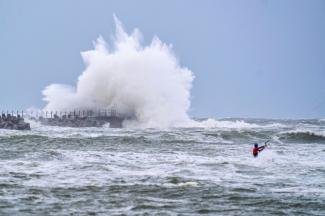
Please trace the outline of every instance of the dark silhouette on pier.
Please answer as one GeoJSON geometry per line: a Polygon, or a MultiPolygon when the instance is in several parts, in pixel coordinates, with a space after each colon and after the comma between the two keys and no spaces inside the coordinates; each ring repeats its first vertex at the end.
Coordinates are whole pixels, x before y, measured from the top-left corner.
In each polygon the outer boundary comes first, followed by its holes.
{"type": "Polygon", "coordinates": [[[32,116],[31,119],[36,120],[45,125],[55,126],[68,127],[100,127],[108,123],[111,128],[122,128],[122,123],[124,119],[118,112],[113,109],[111,110],[103,110],[95,111],[91,110],[65,111],[57,112],[49,111],[45,111],[33,113],[30,113],[29,116],[32,116]]]}
{"type": "Polygon", "coordinates": [[[30,130],[30,124],[25,122],[24,123],[24,119],[22,115],[18,114],[18,112],[16,113],[16,117],[12,111],[12,114],[2,112],[1,116],[0,117],[0,129],[4,129],[21,130],[30,130]]]}

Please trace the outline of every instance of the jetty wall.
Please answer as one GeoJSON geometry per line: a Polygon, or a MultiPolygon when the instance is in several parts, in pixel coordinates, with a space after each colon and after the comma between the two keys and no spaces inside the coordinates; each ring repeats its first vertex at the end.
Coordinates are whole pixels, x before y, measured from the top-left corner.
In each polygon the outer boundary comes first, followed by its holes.
{"type": "Polygon", "coordinates": [[[12,114],[2,112],[0,116],[0,129],[4,129],[21,130],[30,130],[30,124],[25,122],[23,116],[17,112],[18,113],[10,113],[12,114]]]}
{"type": "Polygon", "coordinates": [[[67,127],[100,127],[108,123],[111,128],[122,128],[122,124],[124,119],[125,118],[112,108],[111,110],[83,110],[61,111],[48,111],[32,112],[26,113],[30,118],[36,120],[45,125],[67,127]]]}

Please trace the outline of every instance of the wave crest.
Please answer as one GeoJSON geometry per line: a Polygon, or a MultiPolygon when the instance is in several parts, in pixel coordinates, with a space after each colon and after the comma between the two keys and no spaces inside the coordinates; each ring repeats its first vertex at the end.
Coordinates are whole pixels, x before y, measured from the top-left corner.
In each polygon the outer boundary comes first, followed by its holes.
{"type": "MultiPolygon", "coordinates": [[[[137,120],[135,124],[147,127],[167,127],[186,122],[190,119],[187,113],[190,106],[190,92],[194,77],[192,72],[188,69],[180,66],[172,50],[172,47],[160,41],[158,37],[153,38],[151,44],[143,47],[140,42],[141,34],[136,28],[130,35],[125,32],[120,21],[115,16],[116,31],[115,40],[111,49],[102,37],[99,37],[95,43],[95,49],[81,53],[86,66],[85,70],[79,77],[76,87],[69,86],[58,84],[53,84],[46,87],[43,92],[44,99],[48,103],[44,109],[58,111],[63,110],[86,109],[116,109],[120,114],[137,120]]],[[[127,121],[126,124],[135,125],[134,121],[127,121]]]]}
{"type": "Polygon", "coordinates": [[[288,131],[284,132],[279,135],[280,140],[284,140],[294,142],[323,142],[321,143],[325,142],[325,133],[320,131],[302,130],[291,130],[293,131],[288,131]]]}

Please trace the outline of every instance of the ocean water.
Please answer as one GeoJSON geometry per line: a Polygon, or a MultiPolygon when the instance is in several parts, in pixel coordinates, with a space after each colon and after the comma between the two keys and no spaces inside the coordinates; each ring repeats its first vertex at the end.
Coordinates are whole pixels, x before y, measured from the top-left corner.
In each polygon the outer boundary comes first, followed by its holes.
{"type": "Polygon", "coordinates": [[[160,129],[148,129],[74,128],[45,127],[33,122],[31,131],[18,131],[0,130],[0,215],[197,215],[201,214],[212,215],[325,215],[325,120],[285,120],[231,119],[215,120],[199,120],[198,124],[191,127],[160,129]],[[252,157],[251,151],[253,142],[262,143],[270,138],[270,147],[266,149],[256,158],[252,157]]]}

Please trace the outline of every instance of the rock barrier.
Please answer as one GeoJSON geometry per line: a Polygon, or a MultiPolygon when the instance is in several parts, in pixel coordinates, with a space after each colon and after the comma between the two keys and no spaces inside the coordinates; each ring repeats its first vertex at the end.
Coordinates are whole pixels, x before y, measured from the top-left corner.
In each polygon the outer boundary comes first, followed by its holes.
{"type": "Polygon", "coordinates": [[[40,117],[37,119],[41,124],[46,125],[52,126],[69,127],[100,127],[108,123],[111,128],[122,128],[122,126],[123,118],[122,118],[115,116],[103,116],[81,117],[77,115],[64,115],[60,117],[54,114],[53,118],[48,118],[40,117]]]}
{"type": "Polygon", "coordinates": [[[0,129],[4,129],[21,130],[30,130],[30,124],[25,122],[23,117],[19,116],[21,115],[14,116],[10,114],[2,114],[0,117],[0,129]]]}

